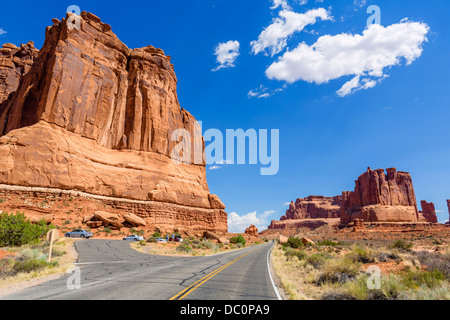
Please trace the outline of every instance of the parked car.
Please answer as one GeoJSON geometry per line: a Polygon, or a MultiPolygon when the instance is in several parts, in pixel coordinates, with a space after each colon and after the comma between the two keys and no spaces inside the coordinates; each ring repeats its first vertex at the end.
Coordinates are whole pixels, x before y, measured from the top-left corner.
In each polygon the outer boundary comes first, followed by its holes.
{"type": "Polygon", "coordinates": [[[77,229],[70,232],[65,233],[65,237],[70,237],[68,238],[75,237],[84,238],[88,239],[91,237],[93,237],[93,234],[90,232],[81,229],[77,229]]]}
{"type": "Polygon", "coordinates": [[[155,239],[157,240],[155,241],[160,242],[166,242],[168,241],[164,238],[159,237],[155,239]]]}
{"type": "Polygon", "coordinates": [[[179,243],[183,242],[183,240],[181,236],[175,236],[174,238],[170,237],[169,240],[170,241],[177,242],[181,242],[179,243]]]}
{"type": "Polygon", "coordinates": [[[135,235],[130,235],[128,236],[123,238],[123,240],[134,241],[140,241],[145,239],[141,236],[135,235]]]}

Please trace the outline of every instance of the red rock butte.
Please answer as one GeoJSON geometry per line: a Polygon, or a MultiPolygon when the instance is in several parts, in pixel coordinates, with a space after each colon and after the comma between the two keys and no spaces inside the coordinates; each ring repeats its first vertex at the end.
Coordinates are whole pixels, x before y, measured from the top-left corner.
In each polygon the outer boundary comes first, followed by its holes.
{"type": "Polygon", "coordinates": [[[417,204],[411,176],[408,172],[397,171],[396,168],[390,168],[386,170],[382,169],[372,170],[369,167],[366,172],[359,177],[355,182],[355,188],[353,192],[343,192],[343,198],[346,199],[341,207],[341,212],[340,216],[342,224],[347,224],[356,219],[369,222],[412,222],[419,221],[420,217],[417,207],[417,204]]]}
{"type": "MultiPolygon", "coordinates": [[[[172,149],[179,142],[169,139],[175,129],[186,129],[194,137],[195,118],[187,111],[181,108],[177,96],[177,80],[171,60],[162,50],[150,46],[130,50],[112,31],[110,26],[91,13],[82,12],[80,28],[69,28],[67,22],[71,14],[61,21],[53,18],[53,26],[47,27],[45,42],[41,50],[37,50],[31,42],[19,48],[10,44],[3,45],[0,56],[0,155],[2,162],[0,169],[0,188],[26,192],[77,192],[82,195],[106,202],[116,209],[133,213],[159,228],[179,227],[188,230],[208,230],[227,233],[227,216],[224,205],[217,196],[210,194],[206,178],[205,164],[176,163],[170,157],[172,149]]],[[[191,143],[199,143],[204,147],[203,137],[191,143]]]]}

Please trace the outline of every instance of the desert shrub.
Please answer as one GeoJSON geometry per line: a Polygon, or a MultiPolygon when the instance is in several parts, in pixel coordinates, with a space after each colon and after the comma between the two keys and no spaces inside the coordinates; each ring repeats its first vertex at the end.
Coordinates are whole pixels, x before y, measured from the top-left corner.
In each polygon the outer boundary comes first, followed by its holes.
{"type": "Polygon", "coordinates": [[[415,255],[418,259],[422,265],[426,266],[428,270],[437,270],[443,274],[448,278],[450,278],[450,254],[431,253],[426,251],[416,252],[415,255]]]}
{"type": "Polygon", "coordinates": [[[299,248],[304,246],[302,240],[298,238],[294,238],[290,237],[292,238],[288,238],[287,246],[288,246],[295,249],[299,248]]]}
{"type": "Polygon", "coordinates": [[[407,287],[411,289],[416,289],[422,286],[429,288],[435,288],[441,285],[446,278],[446,276],[438,270],[436,269],[432,271],[422,271],[414,272],[408,269],[403,277],[402,283],[407,287]]]}
{"type": "Polygon", "coordinates": [[[180,244],[182,245],[179,245],[176,249],[177,252],[186,253],[188,253],[192,251],[193,250],[190,246],[185,244],[180,244]]]}
{"type": "Polygon", "coordinates": [[[238,243],[234,246],[239,249],[239,248],[243,248],[245,246],[241,243],[238,243]]]}
{"type": "Polygon", "coordinates": [[[397,240],[396,240],[391,247],[403,250],[410,251],[413,246],[413,244],[414,243],[410,242],[409,243],[401,239],[397,240]]]}
{"type": "Polygon", "coordinates": [[[375,253],[370,250],[363,248],[358,247],[348,254],[347,253],[347,257],[351,258],[352,260],[356,262],[367,263],[374,263],[375,261],[375,253]]]}
{"type": "Polygon", "coordinates": [[[146,241],[150,243],[156,243],[157,241],[155,236],[152,236],[148,238],[147,239],[146,241]]]}
{"type": "Polygon", "coordinates": [[[317,281],[317,284],[330,283],[335,283],[344,284],[350,280],[355,279],[359,272],[361,268],[361,264],[357,262],[353,261],[353,259],[347,257],[342,259],[330,259],[326,261],[323,269],[317,281]]]}
{"type": "Polygon", "coordinates": [[[152,236],[155,238],[161,237],[161,233],[156,231],[157,232],[154,232],[152,236]]]}
{"type": "Polygon", "coordinates": [[[238,235],[238,236],[233,237],[230,239],[230,243],[236,244],[241,243],[243,247],[244,245],[245,247],[246,242],[243,236],[242,235],[238,235]]]}
{"type": "Polygon", "coordinates": [[[20,213],[12,214],[4,213],[0,215],[0,247],[9,246],[18,246],[39,241],[39,238],[43,236],[52,228],[55,226],[47,226],[45,221],[41,221],[41,222],[37,224],[33,224],[25,217],[24,213],[20,213]]]}
{"type": "Polygon", "coordinates": [[[307,256],[307,254],[305,252],[293,249],[294,248],[287,248],[284,254],[285,254],[286,258],[289,259],[293,257],[299,258],[297,259],[301,261],[304,260],[307,256]]]}
{"type": "Polygon", "coordinates": [[[0,278],[3,278],[8,276],[13,272],[14,264],[14,259],[9,259],[3,258],[5,259],[0,259],[0,278]]]}
{"type": "Polygon", "coordinates": [[[112,233],[112,229],[108,227],[104,227],[102,231],[108,234],[112,233]]]}
{"type": "Polygon", "coordinates": [[[325,265],[327,259],[330,259],[331,255],[321,252],[319,253],[313,254],[309,256],[306,260],[306,264],[308,264],[312,266],[316,269],[319,269],[325,265]]]}
{"type": "Polygon", "coordinates": [[[332,246],[334,247],[338,245],[339,243],[335,241],[329,240],[322,240],[324,241],[318,242],[319,247],[320,246],[332,246]]]}
{"type": "Polygon", "coordinates": [[[139,243],[141,246],[146,246],[146,241],[144,240],[140,240],[139,243]]]}
{"type": "Polygon", "coordinates": [[[38,271],[43,269],[46,267],[51,266],[55,266],[58,264],[56,261],[48,262],[46,260],[37,258],[30,258],[32,259],[20,260],[15,262],[13,269],[15,273],[19,273],[21,272],[28,273],[38,271]]]}

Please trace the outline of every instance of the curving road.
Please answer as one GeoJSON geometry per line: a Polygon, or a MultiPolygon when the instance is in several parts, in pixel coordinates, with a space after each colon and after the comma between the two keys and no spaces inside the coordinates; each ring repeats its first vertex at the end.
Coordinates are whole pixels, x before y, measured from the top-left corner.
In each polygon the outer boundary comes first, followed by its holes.
{"type": "Polygon", "coordinates": [[[54,299],[99,300],[103,299],[142,300],[275,300],[279,297],[272,283],[268,269],[267,259],[272,243],[262,245],[210,256],[196,257],[169,257],[144,254],[131,249],[129,243],[121,240],[90,240],[75,241],[78,258],[75,269],[64,276],[23,290],[11,295],[2,297],[2,299],[54,299]]]}

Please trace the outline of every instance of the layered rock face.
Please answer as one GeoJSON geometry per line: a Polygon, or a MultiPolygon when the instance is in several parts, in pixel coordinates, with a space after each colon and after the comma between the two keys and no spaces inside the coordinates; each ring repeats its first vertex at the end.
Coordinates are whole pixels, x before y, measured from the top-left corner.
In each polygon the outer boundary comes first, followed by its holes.
{"type": "Polygon", "coordinates": [[[409,173],[398,171],[394,168],[387,169],[385,174],[384,169],[372,170],[368,168],[367,172],[361,175],[355,183],[355,190],[352,192],[343,192],[343,197],[345,200],[341,208],[341,224],[347,224],[351,222],[355,219],[372,222],[382,221],[389,222],[413,222],[419,220],[416,199],[411,177],[409,173]]]}
{"type": "Polygon", "coordinates": [[[281,217],[280,221],[291,219],[308,219],[331,218],[339,218],[340,212],[340,207],[342,203],[342,196],[329,197],[319,196],[310,196],[306,198],[301,198],[297,199],[295,203],[292,201],[285,215],[281,217]]]}
{"type": "Polygon", "coordinates": [[[39,50],[34,47],[34,43],[31,41],[26,44],[23,44],[19,47],[9,43],[7,44],[3,44],[0,50],[0,105],[8,98],[9,94],[17,90],[19,83],[22,78],[30,69],[35,60],[39,54],[39,50]]]}
{"type": "Polygon", "coordinates": [[[170,56],[166,56],[162,50],[150,46],[138,49],[128,49],[111,30],[110,26],[101,22],[94,14],[82,12],[80,29],[69,28],[67,22],[71,14],[61,21],[54,19],[54,24],[46,29],[45,43],[31,67],[20,79],[20,85],[8,84],[2,92],[18,89],[0,105],[0,156],[3,162],[0,172],[0,184],[12,186],[54,188],[79,191],[98,196],[109,197],[104,201],[114,202],[114,207],[127,210],[153,222],[199,230],[227,231],[227,216],[223,204],[218,197],[209,193],[204,161],[193,165],[195,153],[190,162],[178,163],[171,158],[172,149],[180,142],[171,139],[174,130],[183,129],[191,134],[192,142],[186,146],[193,150],[199,147],[201,152],[204,147],[203,138],[195,129],[196,119],[185,110],[180,108],[176,92],[177,80],[170,56]]]}
{"type": "Polygon", "coordinates": [[[289,208],[286,212],[287,213],[280,218],[280,221],[273,220],[268,228],[271,229],[276,229],[297,228],[304,227],[314,229],[327,224],[335,224],[331,220],[339,219],[340,214],[340,210],[343,200],[342,196],[329,197],[319,196],[310,196],[305,198],[300,198],[291,202],[289,208]]]}
{"type": "Polygon", "coordinates": [[[438,221],[437,217],[434,203],[429,203],[425,201],[422,200],[421,203],[422,211],[418,212],[421,214],[420,218],[425,221],[428,222],[433,223],[437,223],[438,221]]]}

